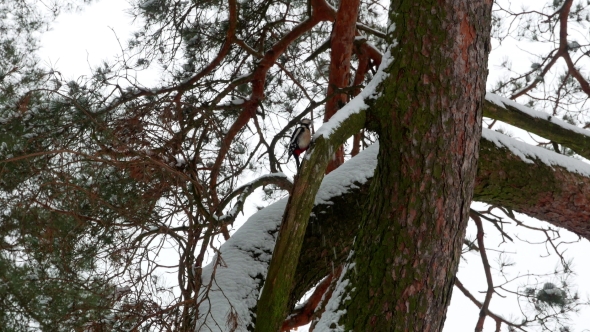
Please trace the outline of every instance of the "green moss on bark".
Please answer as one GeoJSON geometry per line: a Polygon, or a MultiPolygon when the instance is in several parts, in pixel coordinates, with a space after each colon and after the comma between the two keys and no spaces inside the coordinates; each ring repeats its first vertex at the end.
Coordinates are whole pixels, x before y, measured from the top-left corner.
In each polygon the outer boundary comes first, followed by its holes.
{"type": "Polygon", "coordinates": [[[480,156],[488,162],[480,164],[474,199],[517,210],[523,206],[533,206],[547,193],[549,187],[551,192],[558,197],[561,193],[561,189],[557,182],[551,167],[540,163],[533,164],[522,162],[519,157],[515,156],[506,149],[499,149],[491,141],[481,140],[480,156]]]}
{"type": "Polygon", "coordinates": [[[391,18],[397,28],[391,37],[400,44],[390,50],[394,60],[387,70],[389,76],[383,85],[381,96],[369,111],[380,140],[378,164],[354,247],[355,253],[351,262],[354,266],[344,277],[351,281],[345,301],[340,307],[348,312],[341,322],[345,330],[408,331],[438,331],[442,326],[457,266],[475,179],[476,164],[485,84],[489,30],[478,33],[476,25],[489,22],[491,3],[456,0],[444,2],[422,2],[393,1],[391,18]]]}
{"type": "Polygon", "coordinates": [[[309,161],[306,155],[299,174],[296,178],[294,187],[289,199],[265,283],[257,308],[257,319],[255,331],[266,332],[278,331],[287,314],[287,310],[291,293],[294,285],[294,277],[311,210],[312,210],[316,194],[323,179],[326,167],[336,148],[343,144],[347,139],[362,129],[365,122],[365,113],[361,112],[350,116],[335,129],[328,138],[320,137],[313,142],[309,161]]]}
{"type": "Polygon", "coordinates": [[[487,101],[484,103],[484,116],[499,120],[518,127],[565,146],[571,149],[576,153],[586,158],[590,159],[590,136],[585,135],[565,128],[549,121],[550,115],[546,119],[536,118],[524,113],[513,107],[508,105],[504,108],[487,101]]]}

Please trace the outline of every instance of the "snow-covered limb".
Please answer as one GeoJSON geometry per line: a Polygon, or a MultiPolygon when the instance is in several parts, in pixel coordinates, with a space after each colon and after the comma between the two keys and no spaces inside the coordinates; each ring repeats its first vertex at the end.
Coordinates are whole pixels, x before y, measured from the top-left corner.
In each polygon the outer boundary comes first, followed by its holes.
{"type": "MultiPolygon", "coordinates": [[[[328,164],[337,148],[346,142],[346,140],[364,128],[366,115],[363,109],[348,112],[343,109],[354,107],[350,101],[344,108],[338,111],[336,115],[344,111],[345,115],[338,118],[338,121],[332,121],[336,116],[319,129],[322,134],[315,136],[311,148],[307,153],[288,203],[287,211],[283,219],[280,238],[277,242],[268,274],[267,285],[262,292],[257,311],[258,323],[255,331],[271,331],[279,329],[284,319],[287,308],[287,302],[293,286],[293,277],[298,260],[313,203],[328,164]],[[330,130],[323,130],[324,126],[328,126],[330,130]]],[[[373,84],[369,83],[366,89],[367,95],[361,94],[358,96],[374,96],[377,92],[378,83],[373,84]]],[[[385,75],[380,69],[379,73],[374,77],[373,81],[380,82],[385,75]]],[[[387,61],[383,61],[380,68],[389,64],[387,61]]]]}
{"type": "Polygon", "coordinates": [[[202,277],[202,284],[199,294],[199,306],[197,320],[197,331],[247,331],[253,327],[255,314],[253,310],[256,306],[260,289],[264,281],[280,224],[283,212],[286,205],[285,198],[257,212],[225,243],[221,247],[211,264],[203,268],[202,277]]]}
{"type": "MultiPolygon", "coordinates": [[[[249,326],[253,326],[254,312],[267,271],[287,200],[282,199],[251,216],[245,224],[222,246],[211,264],[203,268],[203,274],[202,287],[199,293],[198,331],[227,331],[231,330],[227,323],[235,323],[235,331],[247,331],[249,326]]],[[[373,145],[325,177],[319,190],[315,206],[329,204],[330,199],[343,195],[348,192],[367,182],[372,175],[376,166],[376,158],[378,150],[378,145],[373,145]]]]}
{"type": "MultiPolygon", "coordinates": [[[[497,133],[485,130],[481,145],[480,160],[474,199],[492,204],[500,204],[514,210],[544,219],[590,239],[590,179],[579,174],[590,174],[590,166],[570,158],[565,163],[562,155],[537,147],[528,145],[497,133]],[[575,209],[567,206],[572,204],[581,204],[575,209]]],[[[204,268],[199,311],[199,325],[202,331],[227,331],[228,314],[234,313],[238,323],[237,331],[246,331],[253,323],[254,309],[262,287],[286,203],[284,199],[254,214],[220,250],[219,256],[212,260],[218,264],[211,264],[204,268]]],[[[347,219],[335,215],[351,203],[346,197],[354,195],[354,201],[362,203],[365,195],[357,187],[367,188],[376,165],[378,148],[374,145],[326,176],[317,194],[310,228],[306,236],[298,270],[295,275],[295,280],[312,286],[331,270],[331,264],[311,264],[310,262],[327,259],[338,261],[344,260],[346,251],[352,240],[350,233],[355,231],[359,216],[353,214],[357,209],[346,210],[347,219]],[[330,224],[335,224],[334,218],[338,220],[337,231],[329,229],[330,224]]],[[[301,294],[307,286],[303,285],[296,293],[301,294]]]]}
{"type": "Polygon", "coordinates": [[[590,180],[590,165],[581,161],[538,147],[526,144],[501,134],[484,129],[482,139],[480,143],[480,158],[473,199],[494,205],[500,206],[541,219],[568,230],[586,238],[590,239],[590,180]]]}
{"type": "Polygon", "coordinates": [[[293,184],[284,173],[273,173],[264,175],[255,180],[241,186],[235,190],[221,201],[218,208],[221,212],[234,198],[239,197],[232,209],[224,215],[216,219],[224,224],[233,223],[239,212],[241,212],[246,199],[254,190],[262,186],[271,185],[275,185],[280,188],[289,191],[292,189],[293,184]]]}
{"type": "MultiPolygon", "coordinates": [[[[345,331],[343,326],[339,326],[340,317],[346,314],[346,309],[339,309],[341,302],[350,299],[345,291],[350,281],[345,278],[347,271],[354,268],[355,264],[354,262],[347,262],[344,267],[336,284],[334,291],[326,304],[324,314],[319,319],[315,327],[315,331],[334,331],[343,332],[345,331]]],[[[354,253],[352,250],[349,257],[350,258],[354,253]]]]}
{"type": "Polygon", "coordinates": [[[557,166],[562,167],[571,172],[577,173],[590,178],[590,165],[579,160],[539,147],[522,142],[505,135],[483,127],[482,134],[482,138],[494,143],[500,148],[504,147],[509,149],[512,153],[522,159],[524,162],[532,164],[534,159],[536,159],[548,166],[557,166]]]}
{"type": "MultiPolygon", "coordinates": [[[[564,166],[559,163],[563,156],[547,150],[522,143],[505,136],[512,150],[487,139],[485,134],[480,144],[480,157],[473,200],[505,207],[541,219],[590,239],[590,178],[562,167],[568,165],[583,173],[589,171],[589,166],[581,162],[567,160],[564,166]]],[[[331,205],[321,212],[314,211],[317,216],[310,221],[309,229],[306,235],[295,279],[298,283],[294,292],[293,298],[299,298],[322,277],[331,271],[331,261],[336,266],[346,258],[352,239],[357,233],[362,210],[370,180],[355,191],[330,200],[331,205]]]]}
{"type": "Polygon", "coordinates": [[[590,159],[590,131],[570,124],[546,113],[537,111],[519,104],[511,100],[491,93],[487,93],[484,108],[484,116],[499,120],[518,127],[555,142],[564,145],[585,158],[590,159]]]}
{"type": "Polygon", "coordinates": [[[335,133],[345,120],[356,114],[361,114],[369,107],[366,101],[375,99],[379,96],[378,87],[388,75],[383,70],[390,65],[393,60],[390,53],[389,48],[382,59],[382,61],[378,70],[374,77],[360,93],[331,117],[329,121],[323,124],[316,132],[313,138],[315,140],[322,136],[328,138],[335,133]]]}

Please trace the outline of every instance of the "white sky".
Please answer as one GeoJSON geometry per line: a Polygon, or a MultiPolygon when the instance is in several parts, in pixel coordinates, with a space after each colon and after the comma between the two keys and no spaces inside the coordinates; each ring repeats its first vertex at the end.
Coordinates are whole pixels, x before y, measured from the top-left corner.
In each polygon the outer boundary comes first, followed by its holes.
{"type": "Polygon", "coordinates": [[[120,48],[116,35],[124,47],[128,38],[131,34],[132,17],[124,12],[129,6],[126,1],[114,0],[100,0],[88,6],[82,12],[68,13],[59,16],[51,31],[44,33],[42,39],[41,59],[44,64],[53,66],[57,69],[67,78],[76,78],[81,74],[90,75],[90,67],[95,67],[101,64],[102,60],[108,59],[120,53],[120,48]]]}
{"type": "MultiPolygon", "coordinates": [[[[62,15],[54,25],[52,30],[42,36],[41,58],[44,63],[59,70],[66,79],[73,79],[80,75],[89,75],[91,67],[97,66],[103,61],[121,53],[115,33],[124,46],[131,33],[132,18],[124,12],[128,5],[124,0],[101,0],[89,6],[82,12],[62,15]]],[[[528,273],[544,273],[552,270],[557,265],[557,257],[541,258],[545,251],[544,245],[518,245],[507,243],[500,245],[501,239],[490,223],[483,223],[487,233],[485,241],[488,248],[497,248],[503,251],[517,253],[509,256],[516,266],[508,270],[514,275],[528,273]]],[[[465,331],[472,331],[478,318],[478,310],[459,290],[455,288],[444,332],[465,331]]],[[[587,256],[590,251],[590,243],[585,239],[568,247],[567,257],[574,258],[574,269],[577,273],[576,280],[572,280],[578,287],[581,298],[587,300],[590,294],[590,266],[587,261],[587,256]]],[[[480,256],[473,254],[467,254],[460,264],[459,278],[476,297],[483,301],[484,294],[478,292],[486,289],[485,281],[480,256]]],[[[494,51],[490,59],[490,82],[494,82],[498,76],[498,66],[506,56],[510,56],[514,66],[530,66],[530,58],[526,56],[513,56],[518,42],[508,41],[503,44],[503,49],[494,44],[494,51]]],[[[514,298],[503,299],[496,294],[492,297],[491,310],[507,318],[519,316],[520,312],[514,298]]],[[[572,332],[590,331],[590,310],[586,309],[578,316],[572,316],[572,332]]],[[[510,234],[518,234],[523,237],[530,236],[528,232],[511,225],[506,227],[510,234]]],[[[245,212],[247,216],[254,212],[256,202],[246,204],[245,212]]],[[[485,331],[494,331],[493,320],[487,317],[485,331]]],[[[488,253],[492,266],[498,258],[498,254],[491,251],[488,253]]],[[[471,222],[467,231],[474,239],[475,227],[471,222]]],[[[562,230],[561,235],[569,239],[576,238],[568,232],[562,230]]],[[[500,277],[494,274],[494,282],[500,282],[500,277]]],[[[538,228],[541,222],[533,222],[538,228]]],[[[264,205],[264,201],[257,204],[264,205]]],[[[515,285],[522,284],[516,281],[515,285]]]]}

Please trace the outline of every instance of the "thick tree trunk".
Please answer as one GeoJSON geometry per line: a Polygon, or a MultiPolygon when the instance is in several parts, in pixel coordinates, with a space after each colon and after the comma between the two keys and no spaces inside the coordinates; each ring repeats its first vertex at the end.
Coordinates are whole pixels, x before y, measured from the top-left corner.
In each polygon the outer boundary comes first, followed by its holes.
{"type": "MultiPolygon", "coordinates": [[[[572,172],[560,167],[550,166],[531,156],[526,156],[534,162],[528,163],[504,148],[500,148],[490,141],[483,138],[480,142],[480,155],[473,200],[505,207],[546,221],[556,226],[578,234],[586,239],[590,239],[590,206],[587,202],[590,198],[590,180],[587,176],[572,172]]],[[[359,184],[345,194],[331,199],[330,205],[321,205],[314,207],[312,216],[306,235],[295,278],[296,283],[291,306],[310,288],[331,271],[333,266],[338,266],[344,262],[351,247],[363,212],[361,208],[367,200],[370,182],[359,184]]]]}
{"type": "Polygon", "coordinates": [[[474,185],[481,128],[481,108],[484,100],[490,27],[491,1],[454,0],[430,3],[398,0],[391,3],[390,19],[396,27],[391,37],[398,45],[391,48],[392,63],[387,70],[389,76],[382,86],[382,94],[369,111],[368,118],[374,120],[371,124],[379,135],[380,145],[378,164],[351,257],[341,284],[347,291],[332,298],[348,313],[339,320],[347,331],[441,331],[450,299],[474,185]]]}

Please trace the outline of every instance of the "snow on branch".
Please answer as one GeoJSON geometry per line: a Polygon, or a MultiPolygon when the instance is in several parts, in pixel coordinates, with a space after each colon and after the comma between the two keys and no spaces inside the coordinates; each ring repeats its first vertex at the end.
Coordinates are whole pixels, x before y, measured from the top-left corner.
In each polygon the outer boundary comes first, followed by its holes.
{"type": "Polygon", "coordinates": [[[498,147],[508,149],[526,163],[534,163],[530,158],[537,159],[547,165],[552,167],[557,166],[562,167],[571,172],[590,177],[590,165],[574,158],[570,157],[539,147],[528,144],[509,137],[503,134],[484,128],[482,129],[482,138],[494,143],[498,147]]]}
{"type": "MultiPolygon", "coordinates": [[[[246,331],[253,327],[256,306],[267,272],[287,201],[286,198],[272,204],[252,215],[244,225],[226,242],[222,245],[211,263],[203,268],[202,286],[199,292],[198,331],[246,331]]],[[[332,172],[324,178],[315,200],[315,205],[330,204],[330,199],[340,196],[359,185],[367,182],[373,175],[377,162],[378,144],[374,144],[332,172]]]]}
{"type": "Polygon", "coordinates": [[[264,175],[255,180],[243,185],[236,189],[221,201],[218,208],[219,210],[223,210],[233,199],[237,197],[237,199],[231,210],[221,217],[218,217],[212,214],[214,218],[223,223],[233,223],[239,212],[242,212],[243,206],[247,197],[256,189],[262,186],[270,185],[274,185],[284,190],[291,191],[293,184],[284,173],[272,173],[270,174],[264,175]]]}
{"type": "Polygon", "coordinates": [[[506,123],[535,134],[556,143],[567,147],[579,155],[590,160],[590,131],[584,129],[570,124],[563,121],[543,112],[536,111],[505,98],[489,93],[488,92],[483,108],[483,115],[506,123]]]}
{"type": "Polygon", "coordinates": [[[507,98],[491,93],[486,93],[485,99],[490,102],[505,109],[512,108],[525,114],[531,117],[540,119],[548,121],[563,128],[576,133],[586,136],[590,137],[590,131],[576,126],[559,119],[544,112],[537,111],[515,102],[507,98]]]}
{"type": "MultiPolygon", "coordinates": [[[[199,298],[198,326],[201,331],[245,331],[253,327],[257,302],[266,276],[287,201],[285,198],[252,215],[248,220],[219,250],[212,263],[203,268],[203,278],[199,298]]],[[[314,205],[329,205],[332,198],[340,196],[368,181],[372,176],[377,163],[378,143],[370,147],[325,177],[315,198],[314,205]]],[[[536,159],[550,166],[559,166],[584,176],[590,176],[590,166],[578,160],[541,148],[527,144],[493,131],[484,129],[481,137],[501,148],[506,148],[525,162],[532,163],[532,159],[536,159]]]]}
{"type": "MultiPolygon", "coordinates": [[[[226,243],[222,245],[212,263],[203,268],[202,288],[199,293],[199,304],[198,325],[201,331],[226,331],[235,326],[235,331],[246,331],[253,325],[257,301],[264,282],[287,201],[285,198],[252,215],[248,220],[226,243]]],[[[325,177],[315,199],[315,206],[331,204],[331,199],[342,195],[362,184],[366,183],[372,176],[377,163],[378,144],[374,144],[325,177]]],[[[590,166],[578,160],[538,147],[527,144],[488,129],[483,129],[482,138],[493,143],[500,148],[506,148],[527,163],[532,163],[533,158],[549,166],[559,166],[584,176],[590,176],[590,166]]]]}
{"type": "Polygon", "coordinates": [[[389,75],[384,71],[394,61],[389,48],[397,46],[394,41],[383,56],[381,63],[376,73],[373,78],[361,92],[348,103],[339,110],[325,123],[318,129],[314,135],[313,139],[316,140],[318,137],[323,136],[328,139],[332,133],[336,131],[344,121],[352,115],[357,114],[369,108],[365,101],[372,99],[377,99],[380,95],[378,87],[386,78],[389,75]]]}

